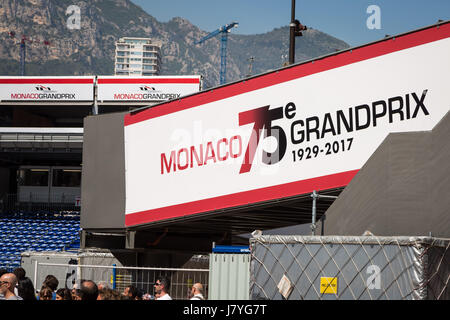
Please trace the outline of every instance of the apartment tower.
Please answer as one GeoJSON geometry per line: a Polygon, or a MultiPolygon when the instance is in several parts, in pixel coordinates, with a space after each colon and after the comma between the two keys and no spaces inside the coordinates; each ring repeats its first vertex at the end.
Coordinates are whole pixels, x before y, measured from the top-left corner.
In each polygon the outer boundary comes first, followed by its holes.
{"type": "Polygon", "coordinates": [[[160,74],[161,66],[161,46],[152,42],[150,38],[137,38],[125,37],[116,42],[115,61],[115,75],[144,76],[152,76],[160,74]]]}

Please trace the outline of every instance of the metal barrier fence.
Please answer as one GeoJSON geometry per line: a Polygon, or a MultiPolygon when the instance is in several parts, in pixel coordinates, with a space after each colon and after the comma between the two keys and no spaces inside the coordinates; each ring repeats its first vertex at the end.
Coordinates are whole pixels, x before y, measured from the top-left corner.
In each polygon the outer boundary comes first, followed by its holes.
{"type": "Polygon", "coordinates": [[[450,239],[444,239],[428,237],[386,237],[364,236],[261,236],[250,240],[251,246],[250,299],[291,300],[398,300],[402,299],[439,300],[450,300],[450,239]]]}
{"type": "Polygon", "coordinates": [[[166,268],[150,267],[124,267],[112,265],[113,266],[88,265],[45,263],[35,261],[34,284],[38,291],[46,276],[50,274],[55,275],[60,284],[59,287],[67,287],[71,289],[75,283],[80,284],[81,280],[91,280],[98,284],[102,282],[107,284],[110,288],[115,289],[121,292],[129,285],[133,285],[144,292],[154,295],[154,284],[159,276],[167,276],[170,280],[170,288],[169,293],[172,298],[176,300],[188,299],[188,295],[193,284],[199,282],[203,284],[205,298],[207,297],[208,291],[209,269],[203,269],[166,268]]]}

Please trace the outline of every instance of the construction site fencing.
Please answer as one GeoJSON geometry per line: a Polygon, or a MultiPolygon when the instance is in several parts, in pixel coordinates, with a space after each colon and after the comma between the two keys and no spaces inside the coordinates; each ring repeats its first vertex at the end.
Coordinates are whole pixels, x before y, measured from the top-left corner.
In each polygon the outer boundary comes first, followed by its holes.
{"type": "Polygon", "coordinates": [[[39,289],[46,276],[50,274],[55,275],[60,284],[59,287],[66,287],[70,289],[76,284],[79,286],[82,280],[91,280],[98,284],[102,283],[107,285],[111,288],[122,292],[125,287],[132,285],[146,293],[154,295],[154,285],[158,277],[165,276],[170,279],[170,288],[169,292],[172,298],[176,300],[188,299],[188,296],[194,283],[199,282],[203,284],[206,297],[208,292],[209,269],[164,268],[152,267],[134,267],[118,266],[65,264],[51,263],[44,263],[35,261],[34,283],[37,290],[39,289]]]}
{"type": "Polygon", "coordinates": [[[341,236],[261,236],[250,240],[251,257],[250,266],[250,299],[293,300],[402,300],[450,300],[450,239],[440,239],[429,237],[386,237],[364,236],[357,237],[341,236]]]}

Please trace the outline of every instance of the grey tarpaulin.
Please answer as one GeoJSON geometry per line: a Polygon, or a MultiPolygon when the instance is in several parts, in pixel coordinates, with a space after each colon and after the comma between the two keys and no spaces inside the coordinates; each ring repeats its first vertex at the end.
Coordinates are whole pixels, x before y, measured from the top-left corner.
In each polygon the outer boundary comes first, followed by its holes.
{"type": "Polygon", "coordinates": [[[250,268],[250,299],[269,299],[278,300],[285,299],[277,287],[284,275],[288,278],[293,288],[287,300],[313,299],[336,300],[363,299],[367,300],[388,299],[450,299],[450,239],[441,239],[429,237],[387,237],[365,236],[281,236],[274,235],[250,238],[251,257],[250,268]]]}

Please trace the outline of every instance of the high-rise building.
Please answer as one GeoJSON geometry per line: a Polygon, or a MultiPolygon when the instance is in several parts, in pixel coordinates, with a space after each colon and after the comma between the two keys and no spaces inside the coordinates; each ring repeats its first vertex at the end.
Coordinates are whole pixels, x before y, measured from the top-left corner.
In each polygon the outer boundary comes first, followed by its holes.
{"type": "Polygon", "coordinates": [[[137,75],[146,76],[159,75],[161,67],[161,46],[152,42],[150,38],[135,38],[125,37],[116,42],[115,61],[115,75],[137,75]]]}

